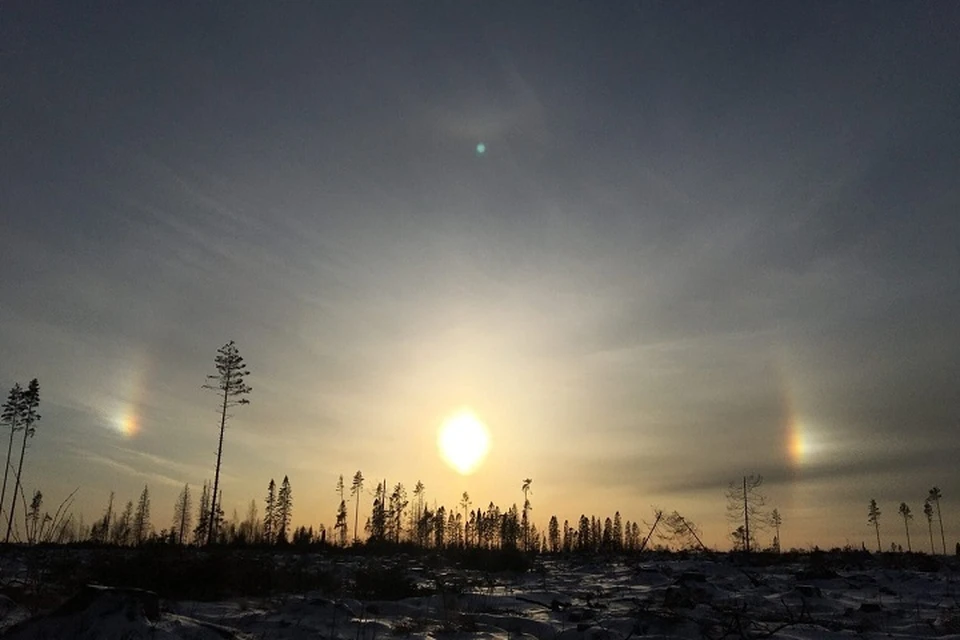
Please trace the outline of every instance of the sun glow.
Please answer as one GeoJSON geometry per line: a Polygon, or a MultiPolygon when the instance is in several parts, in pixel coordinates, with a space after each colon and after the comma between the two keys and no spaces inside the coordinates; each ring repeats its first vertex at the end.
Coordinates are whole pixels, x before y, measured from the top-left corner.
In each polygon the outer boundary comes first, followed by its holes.
{"type": "Polygon", "coordinates": [[[446,418],[440,428],[437,441],[440,454],[446,463],[463,475],[469,475],[479,468],[490,449],[490,438],[487,428],[479,418],[472,412],[468,410],[461,410],[446,418]]]}

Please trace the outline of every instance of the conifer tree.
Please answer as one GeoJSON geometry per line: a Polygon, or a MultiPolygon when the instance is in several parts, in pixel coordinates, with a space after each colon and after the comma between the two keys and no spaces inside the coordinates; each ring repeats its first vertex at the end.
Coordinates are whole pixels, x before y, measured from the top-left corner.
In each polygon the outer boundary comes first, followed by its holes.
{"type": "Polygon", "coordinates": [[[140,546],[149,536],[150,532],[150,503],[148,487],[145,485],[138,501],[132,524],[132,533],[133,541],[136,546],[140,546]]]}
{"type": "Polygon", "coordinates": [[[272,477],[268,485],[268,493],[265,499],[265,511],[263,527],[264,537],[265,544],[271,544],[275,542],[277,515],[277,504],[276,485],[272,477]]]}
{"type": "Polygon", "coordinates": [[[114,492],[111,492],[109,497],[108,504],[103,517],[92,525],[91,530],[91,541],[100,544],[107,544],[110,540],[110,528],[113,517],[113,504],[115,496],[114,492]]]}
{"type": "Polygon", "coordinates": [[[353,478],[351,488],[350,490],[351,496],[356,498],[355,509],[354,542],[355,544],[359,542],[358,533],[359,503],[360,498],[363,488],[364,478],[361,471],[358,469],[353,478]]]}
{"type": "Polygon", "coordinates": [[[410,520],[414,523],[414,528],[411,530],[415,532],[417,542],[419,546],[426,546],[426,541],[422,534],[422,528],[419,523],[421,522],[424,509],[424,500],[425,486],[419,479],[412,490],[414,498],[414,510],[410,520]]]}
{"type": "Polygon", "coordinates": [[[532,493],[531,485],[533,480],[530,477],[523,480],[521,489],[524,495],[524,503],[523,505],[521,527],[523,536],[523,549],[528,552],[530,545],[530,529],[529,512],[532,508],[529,499],[529,494],[532,493]]]}
{"type": "Polygon", "coordinates": [[[559,553],[561,544],[559,522],[556,515],[552,515],[549,521],[548,528],[548,532],[549,548],[552,553],[559,553]]]}
{"type": "Polygon", "coordinates": [[[345,488],[343,475],[341,474],[338,479],[336,487],[336,491],[340,499],[336,517],[336,521],[334,529],[336,538],[336,544],[342,547],[346,547],[347,531],[347,521],[348,515],[345,500],[345,488]]]}
{"type": "Polygon", "coordinates": [[[945,539],[940,505],[940,501],[942,496],[940,489],[935,486],[929,490],[928,496],[928,500],[935,506],[939,524],[939,529],[941,534],[942,548],[942,553],[946,555],[945,539]]]}
{"type": "Polygon", "coordinates": [[[618,552],[622,550],[624,543],[623,524],[620,512],[616,511],[614,516],[613,523],[612,538],[613,536],[613,550],[618,552]]]}
{"type": "Polygon", "coordinates": [[[133,507],[133,502],[129,500],[121,514],[112,525],[112,540],[113,544],[121,546],[128,546],[131,542],[133,507]]]}
{"type": "Polygon", "coordinates": [[[172,530],[175,532],[175,537],[177,544],[181,545],[185,544],[187,532],[191,526],[192,520],[191,508],[192,506],[189,489],[189,485],[185,484],[175,504],[172,530]]]}
{"type": "Polygon", "coordinates": [[[202,546],[208,539],[209,523],[211,515],[210,510],[210,503],[211,503],[209,482],[204,480],[198,507],[197,525],[194,529],[193,541],[195,545],[202,546]]]}
{"type": "Polygon", "coordinates": [[[434,547],[439,550],[444,548],[445,544],[446,511],[444,506],[440,505],[437,509],[435,516],[435,521],[433,529],[434,533],[434,547]]]}
{"type": "Polygon", "coordinates": [[[392,517],[394,531],[393,532],[394,543],[400,544],[402,530],[402,518],[404,511],[408,505],[407,495],[406,490],[402,483],[398,483],[395,487],[390,497],[390,514],[392,517]]]}
{"type": "Polygon", "coordinates": [[[877,542],[878,552],[882,552],[879,530],[879,518],[882,512],[879,508],[875,499],[871,499],[868,508],[868,523],[873,525],[875,527],[877,542]]]}
{"type": "Polygon", "coordinates": [[[905,502],[901,502],[898,511],[904,521],[906,536],[908,544],[908,552],[912,552],[912,547],[909,526],[909,521],[913,519],[910,507],[905,502]]]}
{"type": "Polygon", "coordinates": [[[469,508],[471,505],[471,500],[468,492],[464,491],[461,498],[460,505],[463,509],[464,512],[463,517],[463,546],[469,546],[470,542],[467,530],[467,524],[469,517],[469,508]]]}
{"type": "Polygon", "coordinates": [[[930,541],[931,555],[935,554],[932,524],[933,516],[933,508],[929,498],[924,503],[923,511],[928,523],[928,529],[930,541]]]}
{"type": "Polygon", "coordinates": [[[292,492],[290,483],[288,477],[284,476],[281,486],[277,496],[276,513],[276,535],[278,544],[285,544],[287,541],[287,533],[292,517],[292,492]]]}
{"type": "Polygon", "coordinates": [[[781,546],[780,531],[782,524],[782,518],[777,508],[774,508],[771,513],[770,523],[775,527],[775,533],[774,546],[777,553],[781,553],[781,546]]]}
{"type": "Polygon", "coordinates": [[[38,379],[34,378],[29,384],[27,390],[20,395],[20,409],[19,413],[23,432],[23,439],[13,492],[6,534],[5,543],[9,543],[14,519],[17,495],[20,490],[21,477],[27,441],[34,436],[35,430],[34,424],[39,421],[41,417],[38,410],[40,400],[38,379]]]}
{"type": "Polygon", "coordinates": [[[221,395],[220,407],[221,411],[215,476],[211,496],[211,500],[207,544],[211,544],[215,539],[218,522],[219,479],[225,426],[229,416],[227,412],[231,407],[250,403],[245,396],[253,390],[244,381],[249,372],[232,339],[218,350],[215,360],[216,374],[206,376],[209,382],[202,386],[221,395]]]}
{"type": "Polygon", "coordinates": [[[6,401],[2,407],[2,414],[0,414],[0,423],[10,429],[6,462],[4,466],[4,477],[0,494],[0,510],[4,509],[7,484],[11,463],[12,451],[15,435],[18,431],[22,430],[23,390],[18,382],[11,388],[6,401]]]}

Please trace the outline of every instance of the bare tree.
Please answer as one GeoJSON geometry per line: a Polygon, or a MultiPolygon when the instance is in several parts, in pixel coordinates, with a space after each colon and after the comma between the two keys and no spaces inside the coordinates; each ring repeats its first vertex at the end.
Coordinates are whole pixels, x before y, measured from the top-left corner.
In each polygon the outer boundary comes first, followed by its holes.
{"type": "Polygon", "coordinates": [[[904,521],[906,536],[908,544],[908,552],[912,552],[911,537],[910,539],[909,521],[913,519],[910,507],[905,502],[901,502],[898,511],[904,521]]]}
{"type": "Polygon", "coordinates": [[[735,481],[730,483],[726,492],[727,504],[727,517],[730,522],[741,523],[731,536],[736,538],[741,526],[742,550],[748,554],[755,545],[755,533],[764,527],[765,520],[763,508],[766,502],[766,498],[760,490],[764,479],[759,475],[743,476],[742,481],[735,481]]]}
{"type": "Polygon", "coordinates": [[[877,542],[878,552],[882,552],[879,530],[879,519],[882,511],[879,508],[875,499],[871,499],[868,508],[868,523],[873,525],[875,527],[877,542]]]}
{"type": "Polygon", "coordinates": [[[232,339],[218,350],[215,360],[216,374],[206,376],[209,382],[202,387],[214,391],[221,396],[219,435],[215,475],[211,498],[207,544],[212,544],[215,539],[218,522],[219,476],[222,457],[223,439],[226,423],[229,417],[227,411],[232,407],[250,403],[245,396],[253,390],[244,381],[249,372],[232,339]]]}
{"type": "Polygon", "coordinates": [[[931,488],[928,495],[928,500],[935,506],[938,519],[941,536],[942,546],[942,553],[946,555],[945,539],[940,504],[940,500],[942,496],[940,489],[936,487],[931,488]]]}

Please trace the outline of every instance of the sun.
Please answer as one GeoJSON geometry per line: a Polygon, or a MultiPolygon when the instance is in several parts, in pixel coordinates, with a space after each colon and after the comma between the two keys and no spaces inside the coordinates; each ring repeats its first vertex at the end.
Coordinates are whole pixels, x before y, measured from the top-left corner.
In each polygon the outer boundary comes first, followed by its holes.
{"type": "Polygon", "coordinates": [[[441,456],[447,464],[464,476],[472,473],[480,466],[490,449],[490,440],[488,430],[482,421],[471,411],[465,409],[452,414],[443,421],[438,433],[438,448],[441,456]]]}

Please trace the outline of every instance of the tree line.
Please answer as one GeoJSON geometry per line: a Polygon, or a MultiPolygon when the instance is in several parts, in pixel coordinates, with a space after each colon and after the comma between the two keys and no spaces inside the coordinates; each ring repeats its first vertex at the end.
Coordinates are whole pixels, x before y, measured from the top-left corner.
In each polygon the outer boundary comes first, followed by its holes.
{"type": "MultiPolygon", "coordinates": [[[[366,480],[358,469],[348,487],[340,474],[335,487],[339,500],[330,541],[324,526],[291,528],[293,503],[290,481],[285,475],[279,487],[270,478],[262,518],[255,499],[242,520],[235,511],[230,521],[224,518],[220,482],[225,428],[234,407],[248,404],[252,388],[245,382],[250,373],[233,340],[219,348],[214,358],[215,373],[208,375],[202,388],[216,393],[218,400],[218,446],[212,482],[204,482],[196,506],[187,484],[176,499],[172,524],[157,531],[151,526],[149,488],[145,485],[136,504],[129,500],[121,511],[115,510],[112,492],[103,516],[86,528],[82,519],[75,521],[70,511],[75,491],[52,514],[41,512],[44,496],[36,489],[28,507],[23,490],[22,475],[27,445],[39,421],[40,386],[36,378],[23,387],[18,383],[12,387],[3,406],[0,424],[9,427],[8,450],[0,496],[0,515],[6,519],[5,541],[46,542],[88,541],[101,544],[134,545],[160,541],[176,545],[243,544],[327,544],[343,547],[362,544],[407,543],[426,548],[474,548],[550,552],[643,551],[655,536],[656,545],[706,550],[696,524],[674,511],[670,515],[654,508],[652,523],[623,520],[619,511],[608,517],[582,516],[572,524],[552,516],[545,532],[531,523],[532,478],[521,480],[522,506],[499,507],[493,503],[474,509],[469,494],[464,491],[457,506],[429,506],[425,498],[426,487],[418,480],[410,496],[402,482],[390,487],[386,480],[376,482],[371,507],[360,537],[360,506],[366,480]],[[14,524],[18,495],[23,506],[23,536],[14,524]],[[19,460],[14,468],[15,440],[20,433],[19,460]],[[349,508],[354,508],[351,536],[349,508]]],[[[777,507],[767,512],[762,476],[752,474],[730,484],[726,492],[728,520],[735,526],[729,534],[734,550],[749,553],[760,548],[758,533],[773,529],[772,541],[766,550],[779,552],[782,518],[777,507]]],[[[946,553],[939,488],[932,487],[923,505],[933,554],[933,514],[938,519],[942,553],[946,553]]],[[[875,500],[869,502],[868,523],[874,526],[880,551],[880,510],[875,500]]],[[[911,509],[905,502],[898,509],[904,523],[908,551],[913,551],[910,533],[911,509]]]]}
{"type": "MultiPolygon", "coordinates": [[[[931,555],[936,553],[934,539],[934,514],[936,514],[941,543],[941,552],[946,555],[946,547],[940,503],[942,496],[941,490],[935,486],[929,490],[924,502],[923,513],[928,525],[928,532],[931,555]]],[[[872,499],[868,502],[867,523],[874,528],[878,552],[882,550],[880,527],[880,519],[882,512],[876,500],[872,499]]],[[[901,502],[897,511],[903,522],[908,552],[913,552],[910,531],[910,524],[913,519],[912,510],[906,502],[901,502]]],[[[902,550],[902,547],[892,542],[890,550],[902,550]]],[[[960,555],[960,543],[957,547],[958,555],[960,555]]]]}

